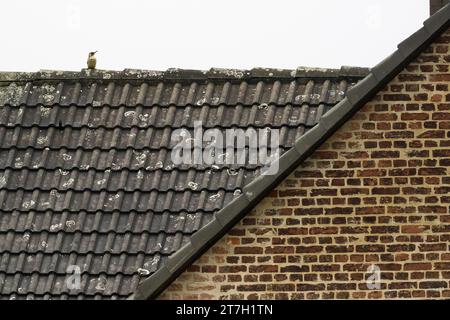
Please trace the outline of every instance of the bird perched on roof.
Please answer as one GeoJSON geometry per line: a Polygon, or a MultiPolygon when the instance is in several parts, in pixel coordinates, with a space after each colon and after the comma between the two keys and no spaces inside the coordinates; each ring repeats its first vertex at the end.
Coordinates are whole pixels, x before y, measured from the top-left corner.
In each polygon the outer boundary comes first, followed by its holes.
{"type": "Polygon", "coordinates": [[[94,69],[96,68],[96,64],[97,60],[95,56],[95,54],[98,52],[96,51],[94,52],[90,52],[88,56],[87,63],[88,69],[94,69]]]}

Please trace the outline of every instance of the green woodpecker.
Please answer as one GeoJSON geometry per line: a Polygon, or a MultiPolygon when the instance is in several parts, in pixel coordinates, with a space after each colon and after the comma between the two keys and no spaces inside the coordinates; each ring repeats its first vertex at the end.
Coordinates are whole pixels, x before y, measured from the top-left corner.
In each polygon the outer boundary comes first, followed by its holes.
{"type": "Polygon", "coordinates": [[[91,52],[89,53],[87,63],[88,69],[95,69],[96,67],[96,60],[97,62],[95,55],[97,51],[93,52],[91,52]]]}

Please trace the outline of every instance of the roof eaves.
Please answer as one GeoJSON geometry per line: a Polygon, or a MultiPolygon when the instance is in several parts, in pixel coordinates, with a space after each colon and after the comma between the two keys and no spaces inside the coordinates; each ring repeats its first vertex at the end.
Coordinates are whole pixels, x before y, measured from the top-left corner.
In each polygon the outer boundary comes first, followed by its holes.
{"type": "Polygon", "coordinates": [[[198,237],[193,237],[191,241],[175,254],[169,257],[167,265],[153,274],[142,282],[131,299],[154,299],[193,262],[205,252],[213,244],[224,235],[264,197],[296,168],[319,146],[336,131],[339,127],[372,98],[373,95],[381,89],[444,30],[450,26],[450,5],[447,5],[425,22],[423,27],[400,44],[397,51],[373,68],[369,74],[348,92],[347,97],[334,107],[331,111],[327,113],[317,125],[296,141],[295,146],[289,150],[279,158],[279,169],[276,175],[259,177],[244,187],[243,194],[219,211],[211,222],[199,231],[198,237]]]}

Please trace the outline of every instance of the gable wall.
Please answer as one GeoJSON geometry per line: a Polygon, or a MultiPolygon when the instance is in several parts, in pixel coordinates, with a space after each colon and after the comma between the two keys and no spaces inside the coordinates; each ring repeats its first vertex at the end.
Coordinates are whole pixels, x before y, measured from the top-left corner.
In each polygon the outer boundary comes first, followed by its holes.
{"type": "Polygon", "coordinates": [[[161,295],[161,299],[252,299],[381,298],[450,298],[450,62],[450,29],[402,72],[381,92],[340,129],[245,218],[186,271],[161,295]],[[380,288],[369,289],[365,280],[376,272],[366,272],[372,264],[375,271],[380,268],[380,288]]]}
{"type": "Polygon", "coordinates": [[[432,15],[445,6],[449,1],[450,0],[430,0],[430,15],[432,15]]]}

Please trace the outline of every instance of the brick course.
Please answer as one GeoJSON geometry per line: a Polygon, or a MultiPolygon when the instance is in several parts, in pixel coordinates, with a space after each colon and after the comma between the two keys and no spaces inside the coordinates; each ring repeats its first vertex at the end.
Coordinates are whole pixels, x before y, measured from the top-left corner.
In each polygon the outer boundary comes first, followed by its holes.
{"type": "Polygon", "coordinates": [[[450,29],[444,34],[344,125],[245,218],[167,288],[160,299],[345,299],[450,298],[450,29]],[[372,274],[366,271],[372,265],[380,267],[380,289],[369,290],[365,280],[372,274]]]}

